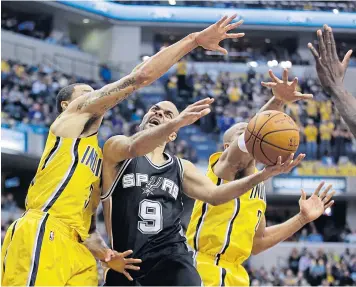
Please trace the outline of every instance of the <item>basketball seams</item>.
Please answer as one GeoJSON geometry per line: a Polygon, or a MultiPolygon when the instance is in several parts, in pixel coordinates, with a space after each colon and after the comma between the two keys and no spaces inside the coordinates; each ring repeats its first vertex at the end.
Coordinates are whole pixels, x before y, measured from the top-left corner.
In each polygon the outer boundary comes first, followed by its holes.
{"type": "Polygon", "coordinates": [[[274,147],[280,149],[284,151],[293,152],[294,154],[295,150],[291,150],[283,148],[268,142],[264,141],[262,142],[265,143],[274,147]]]}
{"type": "Polygon", "coordinates": [[[268,158],[263,149],[262,143],[263,143],[262,139],[260,142],[260,149],[262,153],[268,161],[274,165],[277,163],[275,162],[273,162],[268,158]]]}
{"type": "MultiPolygon", "coordinates": [[[[262,126],[261,126],[256,135],[253,134],[255,137],[252,148],[252,155],[254,158],[254,149],[256,140],[259,133],[266,124],[272,119],[278,115],[283,114],[282,112],[279,112],[269,118],[267,121],[266,120],[262,126]]],[[[257,121],[257,119],[260,114],[259,114],[256,119],[255,124],[257,121]]]]}

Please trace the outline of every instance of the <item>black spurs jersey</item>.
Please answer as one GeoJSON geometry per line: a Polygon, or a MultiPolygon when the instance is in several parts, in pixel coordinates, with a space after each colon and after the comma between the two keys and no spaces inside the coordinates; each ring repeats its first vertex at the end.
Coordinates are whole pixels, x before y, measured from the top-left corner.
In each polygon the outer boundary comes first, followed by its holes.
{"type": "Polygon", "coordinates": [[[112,202],[111,204],[112,248],[121,252],[130,249],[134,251],[133,256],[137,258],[147,253],[161,249],[172,244],[185,241],[181,224],[180,217],[183,211],[183,204],[182,200],[183,190],[182,182],[183,174],[183,169],[181,161],[176,157],[165,154],[168,160],[164,165],[158,166],[152,163],[149,158],[145,156],[127,160],[122,163],[115,180],[110,189],[101,199],[106,200],[111,197],[112,202]]]}

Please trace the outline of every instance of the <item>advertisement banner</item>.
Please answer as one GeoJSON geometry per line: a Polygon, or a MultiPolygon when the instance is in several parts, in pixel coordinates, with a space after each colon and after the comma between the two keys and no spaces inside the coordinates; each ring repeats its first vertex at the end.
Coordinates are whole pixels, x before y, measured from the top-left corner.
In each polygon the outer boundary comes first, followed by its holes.
{"type": "Polygon", "coordinates": [[[11,151],[26,153],[26,135],[24,132],[16,131],[9,129],[5,128],[1,128],[1,148],[3,149],[7,149],[11,151]]]}
{"type": "Polygon", "coordinates": [[[272,192],[287,195],[300,195],[300,190],[302,189],[309,195],[313,193],[318,185],[323,181],[325,182],[325,186],[331,184],[333,185],[332,189],[336,191],[336,193],[342,193],[346,192],[347,186],[347,181],[345,177],[324,177],[294,176],[280,176],[272,178],[272,192]]]}

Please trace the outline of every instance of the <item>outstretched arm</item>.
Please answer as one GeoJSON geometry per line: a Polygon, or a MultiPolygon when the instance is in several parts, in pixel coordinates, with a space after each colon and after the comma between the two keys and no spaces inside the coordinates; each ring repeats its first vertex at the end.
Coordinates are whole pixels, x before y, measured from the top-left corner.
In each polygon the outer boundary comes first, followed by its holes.
{"type": "Polygon", "coordinates": [[[316,68],[320,82],[324,89],[331,97],[338,110],[350,129],[354,136],[356,136],[356,98],[351,95],[345,88],[343,82],[344,77],[352,54],[352,50],[349,50],[346,54],[342,62],[340,62],[337,54],[336,45],[331,27],[324,25],[324,31],[318,30],[317,33],[319,49],[319,54],[310,42],[308,46],[316,61],[316,68]]]}
{"type": "MultiPolygon", "coordinates": [[[[166,142],[175,139],[177,130],[193,123],[202,117],[210,113],[210,105],[215,99],[206,98],[195,103],[189,106],[176,117],[170,120],[170,116],[161,116],[160,107],[157,105],[152,107],[149,112],[145,116],[141,125],[149,124],[151,117],[155,119],[155,121],[160,121],[159,125],[151,128],[145,129],[130,137],[123,136],[121,135],[110,138],[104,145],[104,156],[105,160],[109,160],[115,163],[121,162],[126,159],[137,157],[145,155],[166,142]]],[[[163,111],[164,115],[167,111],[163,111]]]]}
{"type": "Polygon", "coordinates": [[[144,86],[148,85],[159,78],[184,56],[197,47],[201,46],[206,49],[219,51],[227,54],[226,50],[219,46],[220,41],[229,38],[239,38],[245,35],[242,33],[226,33],[229,31],[236,28],[242,24],[242,20],[231,25],[230,23],[237,16],[234,15],[228,18],[226,15],[217,22],[204,30],[196,33],[192,33],[176,43],[162,50],[137,67],[129,75],[118,81],[107,85],[99,90],[89,93],[84,97],[80,97],[69,105],[67,112],[82,112],[95,114],[98,116],[102,115],[108,110],[126,98],[134,91],[144,86]]]}
{"type": "Polygon", "coordinates": [[[277,165],[268,167],[263,170],[249,176],[218,186],[214,185],[209,178],[199,172],[199,170],[190,162],[186,160],[182,160],[182,162],[184,169],[183,183],[184,191],[189,197],[203,201],[213,205],[219,205],[227,202],[235,198],[239,197],[258,184],[276,175],[287,172],[300,162],[297,160],[293,162],[293,155],[283,164],[279,161],[277,165]]]}
{"type": "Polygon", "coordinates": [[[302,195],[299,201],[300,208],[300,212],[292,218],[281,224],[275,225],[270,227],[266,227],[266,220],[264,214],[255,234],[252,251],[252,254],[255,255],[266,250],[287,239],[299,230],[306,224],[316,219],[322,215],[326,208],[331,207],[334,201],[330,201],[335,192],[328,193],[332,187],[330,184],[319,197],[319,193],[324,184],[325,183],[321,183],[310,198],[306,200],[306,195],[304,191],[302,191],[302,195]]]}

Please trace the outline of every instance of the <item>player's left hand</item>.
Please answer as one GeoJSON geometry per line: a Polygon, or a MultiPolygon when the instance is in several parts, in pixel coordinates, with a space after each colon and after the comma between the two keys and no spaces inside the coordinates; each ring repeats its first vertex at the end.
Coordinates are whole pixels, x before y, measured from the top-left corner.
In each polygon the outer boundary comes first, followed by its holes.
{"type": "Polygon", "coordinates": [[[288,70],[284,68],[282,76],[282,80],[277,77],[270,69],[269,74],[272,82],[261,82],[261,85],[268,88],[272,88],[272,91],[275,98],[283,102],[288,103],[294,102],[300,100],[308,100],[313,98],[313,94],[302,94],[296,90],[298,82],[298,78],[296,76],[292,82],[288,82],[288,70]]]}
{"type": "Polygon", "coordinates": [[[304,190],[301,190],[301,197],[299,200],[300,212],[299,214],[303,224],[306,224],[317,219],[323,214],[326,209],[330,207],[334,204],[334,200],[330,200],[335,193],[335,191],[329,192],[333,185],[328,185],[323,192],[319,196],[319,193],[324,185],[324,182],[321,182],[312,195],[308,199],[304,190]]]}
{"type": "Polygon", "coordinates": [[[262,171],[266,174],[267,178],[270,178],[277,175],[291,172],[291,170],[297,166],[304,159],[306,155],[304,154],[299,154],[297,158],[295,160],[294,157],[294,153],[292,153],[287,160],[283,163],[282,164],[282,159],[280,155],[277,160],[277,164],[272,166],[268,166],[262,171]]]}
{"type": "Polygon", "coordinates": [[[244,37],[245,33],[227,33],[227,32],[236,28],[240,26],[243,22],[243,19],[233,24],[229,24],[237,17],[237,13],[229,17],[227,16],[222,17],[219,21],[212,25],[202,31],[195,34],[195,40],[197,44],[207,50],[218,51],[224,54],[228,54],[227,50],[219,46],[220,41],[228,38],[233,39],[244,37]]]}
{"type": "Polygon", "coordinates": [[[134,252],[132,250],[128,250],[122,253],[116,252],[118,251],[113,250],[114,255],[112,256],[110,260],[105,263],[103,263],[103,266],[108,267],[116,271],[121,273],[126,276],[128,280],[133,281],[133,279],[127,270],[136,270],[134,271],[140,270],[140,266],[136,266],[133,264],[138,264],[142,262],[142,260],[140,259],[130,258],[126,258],[134,252]]]}

